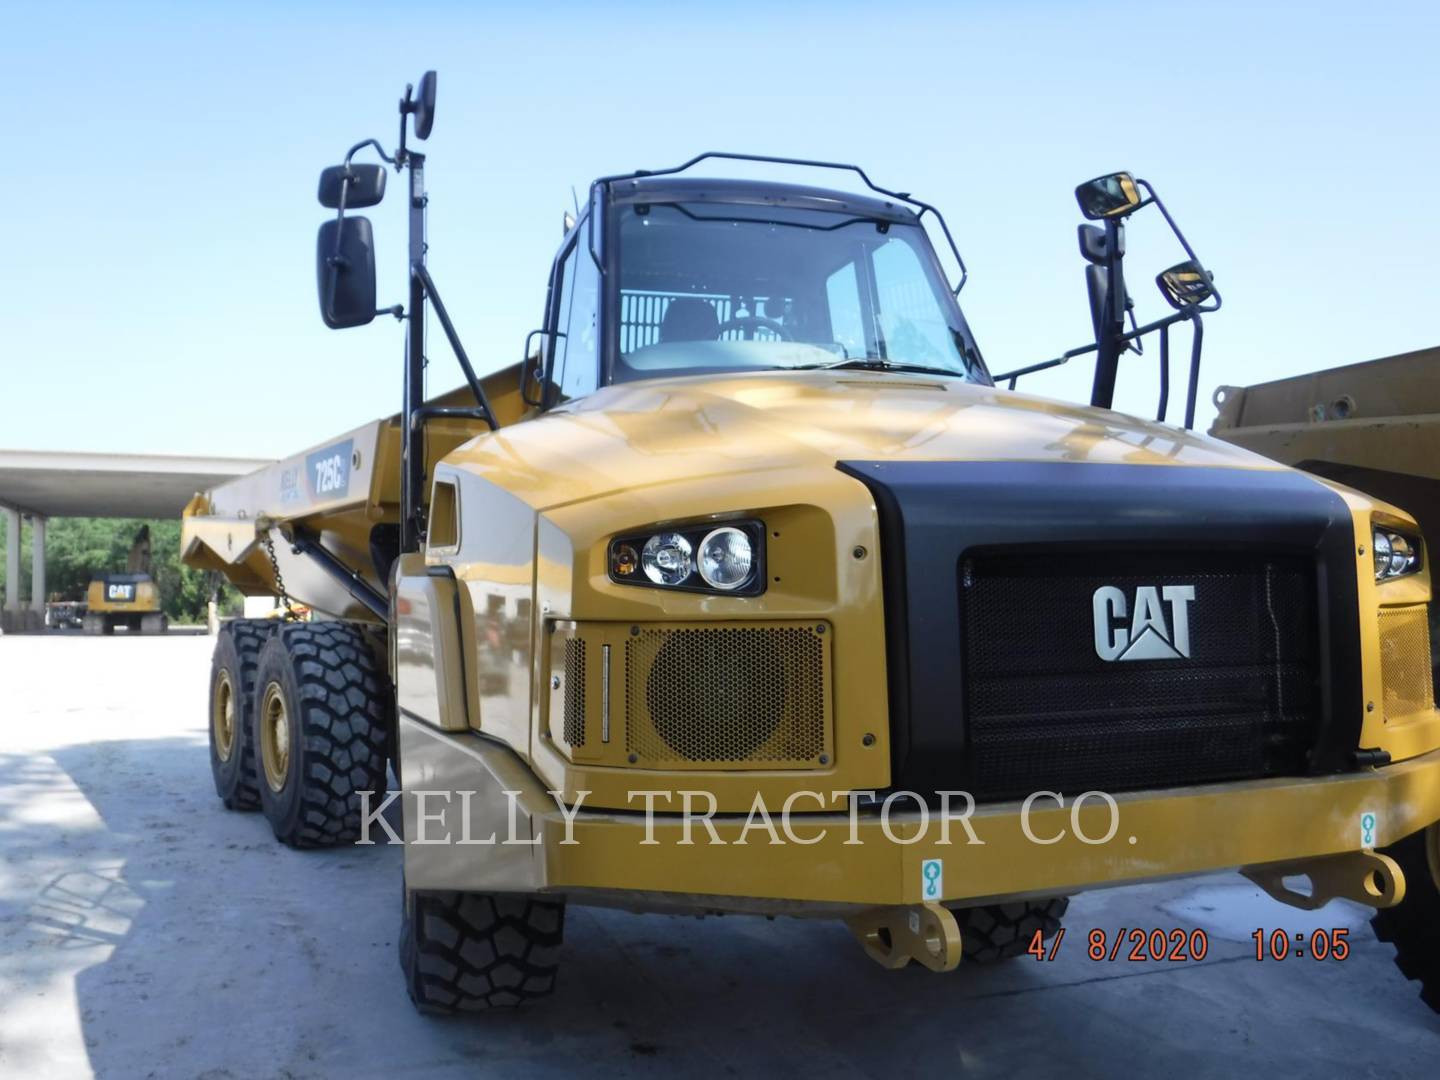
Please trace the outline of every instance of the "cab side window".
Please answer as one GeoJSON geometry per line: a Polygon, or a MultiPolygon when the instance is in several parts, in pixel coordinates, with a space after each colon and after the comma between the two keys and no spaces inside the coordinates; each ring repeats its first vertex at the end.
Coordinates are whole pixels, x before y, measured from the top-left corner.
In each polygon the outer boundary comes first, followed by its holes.
{"type": "Polygon", "coordinates": [[[586,225],[583,221],[577,230],[577,243],[566,257],[556,321],[557,338],[552,380],[560,387],[560,400],[577,398],[595,390],[599,382],[599,345],[598,322],[600,275],[588,249],[585,231],[586,225]]]}

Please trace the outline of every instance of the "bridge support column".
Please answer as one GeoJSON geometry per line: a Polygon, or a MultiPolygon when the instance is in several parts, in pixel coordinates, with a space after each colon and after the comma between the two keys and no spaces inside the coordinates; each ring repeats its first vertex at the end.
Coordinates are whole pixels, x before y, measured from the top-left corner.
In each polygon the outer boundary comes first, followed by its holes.
{"type": "Polygon", "coordinates": [[[5,508],[6,534],[6,576],[4,596],[4,611],[9,612],[16,612],[20,610],[20,567],[21,527],[20,516],[17,510],[5,508]]]}
{"type": "Polygon", "coordinates": [[[37,514],[31,517],[32,533],[31,602],[31,610],[38,613],[43,624],[46,607],[47,594],[45,552],[47,518],[37,514]]]}

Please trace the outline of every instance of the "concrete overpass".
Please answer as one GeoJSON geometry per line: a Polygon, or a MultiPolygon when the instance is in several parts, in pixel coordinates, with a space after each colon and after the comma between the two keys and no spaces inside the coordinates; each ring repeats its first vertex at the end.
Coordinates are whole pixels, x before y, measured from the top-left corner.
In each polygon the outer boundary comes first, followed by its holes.
{"type": "Polygon", "coordinates": [[[51,517],[113,517],[156,518],[177,517],[193,494],[271,463],[267,460],[212,457],[8,450],[0,450],[0,508],[6,516],[6,583],[1,624],[6,629],[34,628],[43,618],[45,599],[45,523],[51,517]],[[29,518],[32,525],[32,559],[28,613],[22,604],[20,573],[20,518],[29,518]]]}

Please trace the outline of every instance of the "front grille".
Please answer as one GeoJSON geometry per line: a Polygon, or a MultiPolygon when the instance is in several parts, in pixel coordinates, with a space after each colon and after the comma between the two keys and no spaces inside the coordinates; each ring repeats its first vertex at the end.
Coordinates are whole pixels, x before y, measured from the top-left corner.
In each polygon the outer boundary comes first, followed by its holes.
{"type": "Polygon", "coordinates": [[[1422,712],[1427,712],[1434,707],[1432,661],[1427,604],[1413,606],[1381,609],[1378,616],[1379,626],[1384,715],[1385,721],[1391,722],[1422,712]]]}
{"type": "MultiPolygon", "coordinates": [[[[1041,789],[1074,795],[1086,790],[1120,791],[1303,772],[1317,733],[1320,714],[1314,571],[1305,558],[1206,552],[1171,552],[1162,554],[998,552],[969,554],[962,562],[960,594],[969,788],[977,797],[1016,797],[1041,789]],[[1194,600],[1188,604],[1189,657],[1104,661],[1096,651],[1093,597],[1103,586],[1117,587],[1127,600],[1125,625],[1135,616],[1137,588],[1194,587],[1194,600]]],[[[1160,604],[1170,641],[1150,643],[1149,656],[1174,651],[1174,606],[1160,604]]]]}
{"type": "Polygon", "coordinates": [[[625,705],[627,749],[643,764],[673,767],[696,763],[733,767],[814,766],[826,749],[827,638],[819,623],[800,626],[752,628],[725,627],[669,629],[645,628],[625,641],[625,705]]]}

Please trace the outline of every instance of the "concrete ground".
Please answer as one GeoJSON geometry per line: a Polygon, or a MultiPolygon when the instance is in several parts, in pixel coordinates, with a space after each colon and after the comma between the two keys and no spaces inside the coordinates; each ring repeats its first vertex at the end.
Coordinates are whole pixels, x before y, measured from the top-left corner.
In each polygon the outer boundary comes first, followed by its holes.
{"type": "Polygon", "coordinates": [[[935,975],[915,968],[889,974],[867,960],[839,924],[733,918],[697,920],[572,909],[560,992],[541,1008],[468,1020],[423,1019],[410,1009],[395,960],[401,851],[382,847],[301,854],[278,846],[259,815],[226,813],[214,797],[208,769],[204,708],[211,640],[172,634],[164,638],[0,637],[0,1076],[249,1077],[695,1074],[700,1075],[971,1076],[1266,1075],[1425,1076],[1440,1058],[1440,1023],[1392,966],[1389,948],[1374,941],[1361,908],[1336,904],[1311,915],[1283,908],[1233,875],[1090,894],[1073,903],[1059,957],[935,975]],[[1205,928],[1211,951],[1200,963],[1094,963],[1084,953],[1089,928],[1160,927],[1205,928]],[[1255,962],[1250,934],[1258,928],[1350,927],[1354,952],[1346,961],[1255,962]]]}

